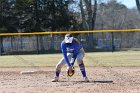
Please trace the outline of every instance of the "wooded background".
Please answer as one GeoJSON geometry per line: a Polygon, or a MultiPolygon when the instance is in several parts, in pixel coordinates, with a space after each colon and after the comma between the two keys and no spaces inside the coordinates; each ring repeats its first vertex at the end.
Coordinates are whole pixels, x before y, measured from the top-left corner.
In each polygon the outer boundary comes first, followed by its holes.
{"type": "MultiPolygon", "coordinates": [[[[135,0],[136,2],[137,7],[129,9],[124,5],[120,3],[115,0],[0,0],[0,33],[30,32],[35,32],[58,31],[69,31],[92,30],[103,30],[108,29],[106,30],[113,29],[135,29],[140,28],[140,0],[135,0]]],[[[96,33],[81,35],[80,34],[79,38],[83,43],[86,49],[96,49],[100,47],[109,49],[113,49],[110,47],[121,48],[139,48],[140,46],[140,33],[138,32],[125,33],[121,32],[119,33],[96,33]],[[113,38],[113,44],[112,42],[111,44],[112,40],[113,38]]],[[[33,49],[36,44],[36,47],[37,51],[41,50],[43,52],[46,47],[48,51],[49,50],[60,50],[60,43],[62,39],[63,41],[63,35],[52,35],[40,36],[36,35],[38,36],[22,37],[21,36],[15,37],[1,37],[1,44],[0,48],[2,53],[5,53],[5,51],[10,51],[10,50],[15,52],[19,50],[23,52],[23,50],[25,51],[29,51],[26,49],[33,49]],[[26,45],[28,45],[32,44],[32,46],[24,48],[23,49],[23,44],[25,44],[25,42],[31,42],[26,45]],[[55,44],[59,44],[56,47],[55,44]],[[35,45],[32,43],[36,42],[35,45]]]]}

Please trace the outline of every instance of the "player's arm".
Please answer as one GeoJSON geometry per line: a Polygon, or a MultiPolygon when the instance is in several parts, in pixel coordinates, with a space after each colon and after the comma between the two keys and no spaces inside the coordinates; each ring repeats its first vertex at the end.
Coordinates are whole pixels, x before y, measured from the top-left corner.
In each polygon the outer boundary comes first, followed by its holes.
{"type": "Polygon", "coordinates": [[[71,65],[69,61],[67,55],[66,46],[62,41],[61,46],[62,54],[63,54],[65,61],[68,67],[71,67],[71,65]]]}
{"type": "Polygon", "coordinates": [[[74,42],[78,43],[77,44],[77,46],[75,46],[75,50],[74,50],[72,58],[70,63],[73,65],[74,65],[75,60],[76,60],[79,49],[78,48],[80,45],[80,43],[78,39],[76,38],[74,38],[74,42]]]}

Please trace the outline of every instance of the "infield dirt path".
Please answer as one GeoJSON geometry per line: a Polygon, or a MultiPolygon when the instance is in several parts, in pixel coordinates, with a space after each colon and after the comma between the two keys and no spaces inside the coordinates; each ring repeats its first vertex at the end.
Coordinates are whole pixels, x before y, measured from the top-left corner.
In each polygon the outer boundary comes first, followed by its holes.
{"type": "Polygon", "coordinates": [[[89,83],[82,82],[82,79],[81,74],[78,67],[76,67],[76,72],[74,76],[70,78],[66,77],[65,67],[63,70],[62,68],[62,72],[60,76],[60,81],[58,82],[51,82],[51,80],[54,76],[55,74],[54,69],[55,71],[55,67],[44,67],[42,68],[0,68],[0,93],[140,93],[140,68],[132,68],[124,67],[126,68],[118,67],[114,68],[106,67],[102,68],[94,67],[86,67],[87,73],[87,75],[90,81],[89,83]],[[21,71],[36,71],[36,72],[28,74],[20,74],[21,71]]]}

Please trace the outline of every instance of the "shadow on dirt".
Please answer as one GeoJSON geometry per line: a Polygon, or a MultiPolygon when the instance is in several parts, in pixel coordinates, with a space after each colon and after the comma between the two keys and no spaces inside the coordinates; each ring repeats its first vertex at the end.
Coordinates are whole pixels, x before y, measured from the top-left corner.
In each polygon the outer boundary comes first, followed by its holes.
{"type": "Polygon", "coordinates": [[[80,83],[113,83],[113,81],[111,80],[97,80],[93,81],[86,82],[82,81],[58,81],[61,82],[67,82],[80,83]]]}
{"type": "Polygon", "coordinates": [[[101,81],[103,80],[99,80],[95,81],[91,81],[91,82],[96,83],[113,83],[113,81],[111,80],[107,80],[101,81]]]}

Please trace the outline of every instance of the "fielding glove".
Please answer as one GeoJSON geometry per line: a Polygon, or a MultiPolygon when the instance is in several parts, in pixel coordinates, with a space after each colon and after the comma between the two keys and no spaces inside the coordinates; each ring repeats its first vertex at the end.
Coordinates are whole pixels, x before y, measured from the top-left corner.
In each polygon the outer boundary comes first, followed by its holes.
{"type": "Polygon", "coordinates": [[[70,69],[67,69],[67,75],[68,77],[72,77],[73,76],[75,72],[75,68],[74,67],[70,67],[72,68],[70,72],[70,69]]]}

